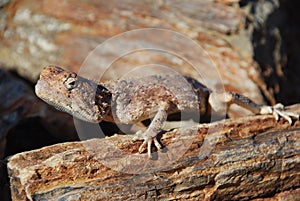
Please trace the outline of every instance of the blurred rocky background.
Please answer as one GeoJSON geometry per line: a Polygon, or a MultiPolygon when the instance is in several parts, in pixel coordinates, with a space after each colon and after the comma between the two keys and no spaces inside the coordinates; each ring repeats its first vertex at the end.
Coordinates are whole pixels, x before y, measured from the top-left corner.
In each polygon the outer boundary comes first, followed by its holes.
{"type": "MultiPolygon", "coordinates": [[[[280,0],[176,0],[112,0],[108,1],[100,0],[0,0],[0,155],[1,159],[0,180],[0,200],[10,200],[8,179],[6,172],[6,157],[16,153],[41,147],[61,142],[78,140],[71,116],[58,112],[41,101],[34,95],[34,85],[42,68],[47,65],[52,64],[61,66],[77,72],[87,56],[93,49],[106,40],[118,34],[138,28],[163,28],[176,31],[198,42],[214,61],[222,79],[222,83],[213,83],[214,87],[223,84],[226,90],[234,91],[244,94],[259,103],[273,104],[278,101],[288,105],[300,102],[300,70],[298,66],[300,61],[299,49],[300,43],[300,17],[297,13],[300,3],[296,1],[280,0]]],[[[182,73],[193,76],[194,72],[187,66],[176,60],[154,54],[145,59],[138,55],[122,59],[112,66],[110,71],[106,73],[104,79],[113,79],[132,68],[147,62],[170,66],[182,73]]],[[[131,44],[152,43],[144,38],[130,38],[131,44]]],[[[217,79],[215,74],[210,74],[204,65],[198,67],[206,72],[207,79],[212,80],[217,79]]],[[[114,52],[109,52],[106,56],[101,56],[102,60],[116,56],[114,52]]],[[[181,44],[175,42],[170,45],[180,50],[181,44]]],[[[236,116],[240,113],[237,108],[230,116],[236,116]]],[[[154,41],[153,45],[158,48],[162,45],[154,41]]],[[[153,35],[155,39],[165,36],[153,35]]],[[[101,68],[101,63],[96,63],[97,68],[101,68]]],[[[193,53],[192,48],[188,53],[193,53]]]]}

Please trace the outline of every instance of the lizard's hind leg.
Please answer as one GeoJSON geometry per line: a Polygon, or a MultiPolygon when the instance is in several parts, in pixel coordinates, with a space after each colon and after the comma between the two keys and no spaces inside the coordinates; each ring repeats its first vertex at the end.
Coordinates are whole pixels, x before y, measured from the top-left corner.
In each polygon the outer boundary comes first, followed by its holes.
{"type": "Polygon", "coordinates": [[[140,147],[139,148],[139,153],[141,153],[146,149],[146,145],[147,147],[148,158],[152,158],[151,149],[152,144],[154,141],[154,144],[158,150],[162,148],[162,147],[158,141],[157,138],[158,133],[161,132],[164,124],[167,119],[167,112],[169,105],[169,104],[164,102],[164,103],[161,104],[156,114],[145,132],[140,131],[136,133],[137,136],[135,137],[139,137],[141,134],[144,141],[140,147]]]}
{"type": "Polygon", "coordinates": [[[298,120],[300,115],[285,111],[285,109],[283,105],[279,103],[273,106],[259,105],[254,102],[248,98],[242,95],[235,93],[231,92],[219,93],[214,92],[212,93],[211,93],[209,98],[209,102],[212,108],[216,110],[220,110],[220,108],[225,108],[222,106],[226,106],[226,110],[231,104],[236,104],[244,108],[249,110],[255,114],[273,114],[274,118],[278,120],[280,116],[287,120],[291,125],[292,123],[292,118],[296,118],[298,120]]]}

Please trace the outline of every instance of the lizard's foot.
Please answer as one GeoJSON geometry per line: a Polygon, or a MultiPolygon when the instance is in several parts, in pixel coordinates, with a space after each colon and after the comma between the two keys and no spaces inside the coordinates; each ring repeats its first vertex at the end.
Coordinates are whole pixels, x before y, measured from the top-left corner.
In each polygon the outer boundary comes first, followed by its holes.
{"type": "Polygon", "coordinates": [[[145,148],[147,144],[148,158],[150,159],[152,158],[151,149],[152,144],[154,141],[154,144],[158,150],[162,148],[162,147],[158,141],[157,138],[157,134],[161,132],[165,121],[166,121],[167,117],[167,113],[168,105],[170,104],[162,102],[160,106],[157,113],[156,114],[152,120],[150,124],[145,132],[139,131],[136,134],[135,138],[136,138],[142,135],[144,140],[144,141],[140,147],[139,148],[139,153],[142,153],[145,149],[145,148]]]}
{"type": "Polygon", "coordinates": [[[274,117],[278,122],[279,118],[279,117],[283,117],[285,119],[290,123],[288,124],[292,124],[292,119],[293,117],[297,119],[297,120],[299,119],[299,115],[291,112],[286,112],[283,105],[280,103],[277,104],[273,106],[265,106],[261,107],[260,114],[273,114],[274,117]]]}
{"type": "Polygon", "coordinates": [[[133,140],[138,140],[142,139],[144,140],[140,147],[139,148],[139,153],[142,153],[147,147],[148,158],[151,159],[152,157],[151,148],[153,143],[153,141],[155,146],[158,150],[162,148],[161,144],[158,142],[157,137],[157,136],[148,135],[142,131],[138,131],[137,133],[136,131],[135,138],[134,136],[133,140]]]}

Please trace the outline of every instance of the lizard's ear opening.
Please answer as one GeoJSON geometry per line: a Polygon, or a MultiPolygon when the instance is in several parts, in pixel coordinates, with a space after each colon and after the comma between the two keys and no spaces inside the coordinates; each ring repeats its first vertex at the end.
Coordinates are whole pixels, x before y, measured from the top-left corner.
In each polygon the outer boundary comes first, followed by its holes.
{"type": "Polygon", "coordinates": [[[99,110],[103,116],[109,112],[111,108],[111,103],[112,95],[110,91],[103,86],[101,85],[97,85],[96,93],[95,98],[95,102],[99,109],[99,110]]]}

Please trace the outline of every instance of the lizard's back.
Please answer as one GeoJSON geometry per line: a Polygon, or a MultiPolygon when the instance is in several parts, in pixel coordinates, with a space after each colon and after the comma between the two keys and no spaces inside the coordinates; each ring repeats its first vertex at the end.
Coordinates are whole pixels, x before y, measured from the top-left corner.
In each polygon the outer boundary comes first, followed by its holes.
{"type": "Polygon", "coordinates": [[[187,111],[196,110],[202,113],[207,112],[207,101],[210,91],[207,87],[198,82],[197,80],[177,74],[164,74],[160,75],[155,75],[138,78],[131,78],[114,81],[103,83],[103,84],[108,90],[112,92],[112,113],[115,119],[122,123],[138,122],[149,118],[155,115],[159,107],[163,103],[168,103],[169,105],[168,113],[174,113],[180,111],[187,111]]]}

